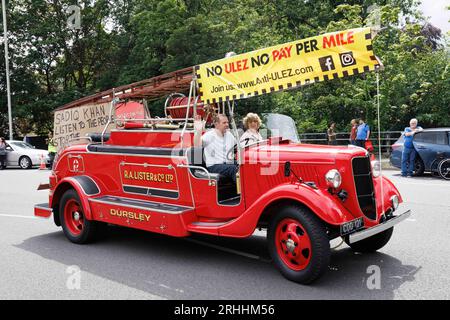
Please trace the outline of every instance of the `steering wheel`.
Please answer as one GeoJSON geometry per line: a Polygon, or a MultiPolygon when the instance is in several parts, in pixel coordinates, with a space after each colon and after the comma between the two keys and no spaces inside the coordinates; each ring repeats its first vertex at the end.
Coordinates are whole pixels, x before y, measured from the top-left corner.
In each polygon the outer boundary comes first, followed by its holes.
{"type": "Polygon", "coordinates": [[[233,160],[236,165],[237,163],[237,147],[238,147],[236,143],[231,149],[227,152],[226,157],[227,160],[233,160]]]}

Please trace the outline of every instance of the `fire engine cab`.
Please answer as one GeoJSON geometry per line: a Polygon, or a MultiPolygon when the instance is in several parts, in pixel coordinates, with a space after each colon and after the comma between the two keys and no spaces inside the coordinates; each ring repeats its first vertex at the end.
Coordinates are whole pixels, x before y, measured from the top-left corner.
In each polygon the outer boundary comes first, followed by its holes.
{"type": "Polygon", "coordinates": [[[188,237],[194,234],[206,234],[221,237],[245,238],[251,236],[257,228],[267,229],[268,248],[274,264],[287,279],[304,284],[310,283],[322,275],[328,268],[330,257],[330,240],[341,237],[354,251],[369,252],[382,248],[391,238],[394,225],[407,218],[411,212],[399,210],[403,199],[394,185],[376,170],[366,150],[355,146],[331,146],[302,144],[295,140],[295,124],[286,116],[272,115],[271,137],[244,148],[236,146],[234,158],[239,168],[236,181],[208,172],[203,158],[203,148],[194,146],[194,117],[199,114],[209,125],[214,114],[225,113],[230,117],[231,130],[239,142],[234,115],[234,102],[207,104],[198,96],[194,68],[189,68],[98,94],[72,103],[71,107],[84,103],[98,103],[107,101],[111,104],[109,120],[103,131],[81,138],[59,152],[54,162],[48,185],[41,185],[40,189],[49,188],[49,203],[35,205],[35,215],[48,218],[52,216],[55,224],[62,227],[64,234],[72,243],[85,244],[95,239],[101,228],[109,224],[139,229],[177,237],[188,237]],[[130,119],[113,119],[114,104],[133,99],[156,99],[166,96],[162,118],[130,119]]]}

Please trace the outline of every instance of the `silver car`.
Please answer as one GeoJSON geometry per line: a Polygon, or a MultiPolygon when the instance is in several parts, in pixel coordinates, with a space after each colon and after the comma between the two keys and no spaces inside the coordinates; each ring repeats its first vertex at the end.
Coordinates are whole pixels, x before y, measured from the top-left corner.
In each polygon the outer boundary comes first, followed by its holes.
{"type": "Polygon", "coordinates": [[[10,140],[6,140],[7,145],[6,149],[7,153],[6,158],[6,166],[18,166],[24,169],[28,169],[34,166],[40,166],[42,158],[47,167],[49,161],[48,150],[39,149],[35,149],[35,147],[27,143],[22,141],[10,140]]]}

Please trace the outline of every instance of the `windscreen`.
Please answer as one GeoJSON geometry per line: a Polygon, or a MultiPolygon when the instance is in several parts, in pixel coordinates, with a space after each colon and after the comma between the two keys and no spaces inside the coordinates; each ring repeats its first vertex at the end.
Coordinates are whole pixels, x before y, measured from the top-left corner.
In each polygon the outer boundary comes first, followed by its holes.
{"type": "Polygon", "coordinates": [[[271,137],[280,136],[284,139],[288,139],[296,143],[300,142],[297,131],[296,125],[294,121],[291,117],[285,115],[279,114],[272,113],[264,115],[265,119],[265,124],[267,129],[270,130],[271,137]]]}
{"type": "Polygon", "coordinates": [[[19,147],[25,149],[32,149],[35,148],[31,145],[27,143],[23,142],[12,142],[11,145],[14,146],[19,147]]]}

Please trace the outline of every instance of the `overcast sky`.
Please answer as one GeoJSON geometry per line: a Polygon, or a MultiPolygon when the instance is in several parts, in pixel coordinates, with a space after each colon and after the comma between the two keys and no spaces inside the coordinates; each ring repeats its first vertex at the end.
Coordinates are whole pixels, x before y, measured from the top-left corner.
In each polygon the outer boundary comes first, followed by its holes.
{"type": "Polygon", "coordinates": [[[425,17],[428,17],[428,21],[435,26],[441,29],[445,33],[450,31],[450,10],[447,9],[448,6],[450,6],[450,0],[422,0],[420,7],[425,17]]]}

